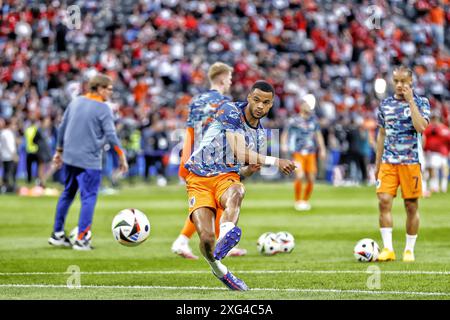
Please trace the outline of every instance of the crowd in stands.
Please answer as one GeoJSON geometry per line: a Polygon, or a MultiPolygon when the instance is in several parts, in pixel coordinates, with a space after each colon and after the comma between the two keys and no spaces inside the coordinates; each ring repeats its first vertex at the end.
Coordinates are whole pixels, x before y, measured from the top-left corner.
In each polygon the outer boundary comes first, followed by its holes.
{"type": "MultiPolygon", "coordinates": [[[[119,132],[128,152],[131,166],[130,177],[141,174],[148,178],[149,173],[161,176],[170,175],[170,164],[177,164],[178,129],[184,129],[190,100],[194,95],[207,89],[206,71],[214,61],[222,61],[234,66],[233,83],[230,95],[235,100],[244,100],[246,91],[258,78],[270,81],[276,89],[276,102],[264,124],[267,128],[283,128],[287,119],[297,112],[303,95],[312,94],[317,98],[315,111],[319,119],[329,152],[327,163],[322,164],[321,177],[330,181],[337,176],[336,165],[343,165],[342,178],[366,181],[370,178],[367,165],[373,161],[376,129],[376,111],[381,99],[391,94],[389,82],[393,67],[402,63],[414,71],[414,91],[429,98],[433,111],[438,111],[444,124],[449,125],[450,119],[449,81],[450,77],[449,37],[450,5],[448,0],[389,1],[249,0],[140,0],[16,1],[1,1],[0,36],[0,130],[14,133],[5,135],[10,146],[12,136],[16,147],[2,162],[18,162],[19,176],[22,168],[29,182],[35,171],[40,183],[45,184],[60,119],[71,98],[84,92],[87,79],[98,71],[106,73],[114,79],[114,94],[110,105],[116,115],[119,132]],[[375,79],[385,79],[388,84],[387,90],[375,91],[375,79]]],[[[3,176],[16,177],[7,164],[3,176]]],[[[3,184],[10,189],[13,183],[11,178],[3,184]]]]}

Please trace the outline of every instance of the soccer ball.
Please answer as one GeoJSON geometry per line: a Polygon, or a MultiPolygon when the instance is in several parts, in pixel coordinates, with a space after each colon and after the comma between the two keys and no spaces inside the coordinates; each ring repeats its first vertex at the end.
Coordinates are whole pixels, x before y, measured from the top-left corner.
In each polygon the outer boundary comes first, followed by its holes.
{"type": "Polygon", "coordinates": [[[295,246],[295,243],[293,235],[287,232],[281,231],[283,232],[279,232],[276,234],[276,238],[279,243],[281,252],[288,253],[292,252],[295,246]]]}
{"type": "MultiPolygon", "coordinates": [[[[76,240],[77,240],[78,234],[78,226],[74,228],[69,235],[69,240],[72,246],[74,245],[76,240]]],[[[85,236],[85,239],[89,241],[90,243],[92,236],[90,229],[85,236]]]]}
{"type": "Polygon", "coordinates": [[[367,238],[360,240],[356,245],[354,249],[354,255],[357,260],[363,262],[367,262],[376,261],[380,252],[379,246],[378,245],[374,240],[367,238]]]}
{"type": "Polygon", "coordinates": [[[280,243],[278,242],[276,234],[271,232],[266,232],[259,237],[257,243],[257,250],[260,254],[265,255],[273,255],[280,252],[281,248],[280,247],[280,243]]]}
{"type": "Polygon", "coordinates": [[[125,246],[136,246],[140,244],[145,241],[148,237],[150,233],[150,223],[148,219],[144,213],[136,209],[124,209],[117,214],[114,218],[112,224],[112,232],[114,237],[116,241],[125,246]]]}

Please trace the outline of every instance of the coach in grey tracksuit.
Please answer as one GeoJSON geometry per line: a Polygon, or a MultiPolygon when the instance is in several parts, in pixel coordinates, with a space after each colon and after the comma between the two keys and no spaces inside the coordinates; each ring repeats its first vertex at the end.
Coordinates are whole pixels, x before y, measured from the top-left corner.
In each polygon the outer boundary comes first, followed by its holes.
{"type": "Polygon", "coordinates": [[[65,167],[65,188],[59,199],[56,210],[54,229],[52,235],[49,239],[49,244],[57,246],[69,246],[70,244],[64,232],[64,224],[70,206],[79,188],[80,191],[81,205],[80,217],[78,227],[78,236],[72,248],[78,250],[88,250],[92,249],[88,235],[92,222],[96,202],[101,180],[102,156],[102,149],[105,143],[109,143],[119,155],[120,169],[125,173],[128,169],[128,165],[115,130],[112,112],[105,101],[109,99],[112,93],[112,82],[109,77],[102,75],[96,75],[89,82],[89,93],[84,96],[77,97],[70,103],[65,112],[58,132],[57,149],[53,159],[54,164],[59,168],[63,163],[65,167]]]}

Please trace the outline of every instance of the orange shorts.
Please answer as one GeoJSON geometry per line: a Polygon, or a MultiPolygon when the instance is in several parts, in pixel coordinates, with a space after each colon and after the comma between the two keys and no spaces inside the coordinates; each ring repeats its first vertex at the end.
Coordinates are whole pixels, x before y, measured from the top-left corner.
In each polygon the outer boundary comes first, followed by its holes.
{"type": "Polygon", "coordinates": [[[190,171],[186,178],[186,183],[188,195],[189,207],[189,214],[190,214],[199,208],[208,207],[215,211],[219,209],[225,209],[221,206],[220,201],[221,197],[230,186],[234,184],[241,184],[239,174],[235,173],[228,173],[210,177],[204,177],[196,175],[190,171]]]}
{"type": "Polygon", "coordinates": [[[314,153],[307,154],[303,154],[296,152],[297,153],[293,153],[293,161],[298,165],[298,169],[296,170],[301,170],[302,173],[317,173],[317,165],[316,154],[314,153]]]}
{"type": "Polygon", "coordinates": [[[403,199],[414,199],[422,196],[422,183],[421,168],[420,164],[395,164],[381,163],[379,174],[378,176],[376,193],[388,193],[395,197],[397,193],[398,186],[400,185],[403,199]]]}

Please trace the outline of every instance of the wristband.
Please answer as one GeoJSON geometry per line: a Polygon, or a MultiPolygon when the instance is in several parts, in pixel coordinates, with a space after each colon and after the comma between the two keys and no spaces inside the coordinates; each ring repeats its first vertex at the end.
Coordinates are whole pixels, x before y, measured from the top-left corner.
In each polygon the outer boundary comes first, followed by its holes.
{"type": "Polygon", "coordinates": [[[264,164],[267,165],[271,166],[275,165],[276,161],[277,158],[269,156],[266,156],[264,164]]]}

